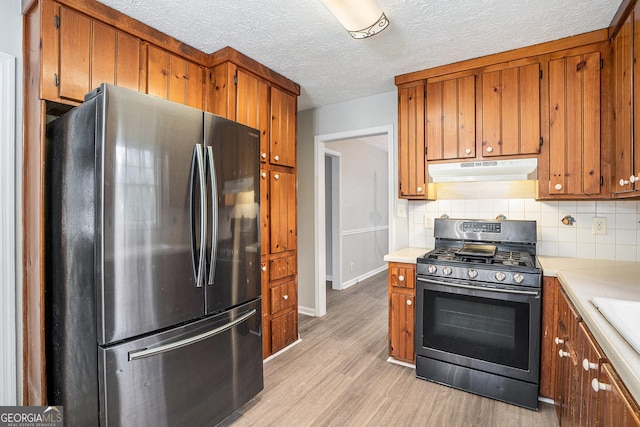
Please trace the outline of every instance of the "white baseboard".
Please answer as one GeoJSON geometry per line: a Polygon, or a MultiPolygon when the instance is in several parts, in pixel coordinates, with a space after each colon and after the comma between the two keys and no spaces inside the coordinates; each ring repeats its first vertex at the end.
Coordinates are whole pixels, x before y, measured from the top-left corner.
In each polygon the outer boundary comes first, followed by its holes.
{"type": "Polygon", "coordinates": [[[387,359],[387,363],[388,362],[402,366],[413,369],[415,369],[416,366],[413,364],[397,360],[392,357],[390,357],[387,359]]]}
{"type": "Polygon", "coordinates": [[[386,264],[375,269],[361,275],[342,284],[342,291],[362,281],[379,273],[388,269],[388,263],[384,263],[386,264]]]}
{"type": "Polygon", "coordinates": [[[298,313],[301,314],[309,316],[316,317],[316,312],[314,308],[299,306],[298,307],[298,313]]]}
{"type": "Polygon", "coordinates": [[[263,364],[269,361],[285,352],[289,350],[301,342],[302,340],[298,334],[298,339],[286,347],[271,355],[265,359],[263,360],[263,364]]]}

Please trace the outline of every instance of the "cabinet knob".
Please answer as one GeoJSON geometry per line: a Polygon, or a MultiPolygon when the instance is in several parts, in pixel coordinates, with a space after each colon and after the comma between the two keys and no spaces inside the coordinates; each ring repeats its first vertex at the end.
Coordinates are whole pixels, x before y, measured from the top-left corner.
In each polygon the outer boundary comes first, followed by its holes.
{"type": "Polygon", "coordinates": [[[267,154],[264,152],[261,153],[261,158],[264,159],[268,158],[267,157],[267,154]]]}
{"type": "Polygon", "coordinates": [[[410,306],[412,305],[412,301],[410,299],[406,301],[406,304],[410,306]]]}
{"type": "Polygon", "coordinates": [[[417,186],[417,192],[420,193],[423,191],[423,188],[419,186],[418,188],[417,186]]]}
{"type": "Polygon", "coordinates": [[[570,353],[565,351],[561,349],[560,349],[558,353],[560,358],[566,357],[570,356],[570,353]]]}
{"type": "Polygon", "coordinates": [[[640,177],[632,175],[631,174],[629,181],[630,183],[634,183],[640,181],[640,177]]]}
{"type": "Polygon", "coordinates": [[[486,148],[486,151],[490,153],[493,152],[493,148],[490,146],[486,148]]]}
{"type": "Polygon", "coordinates": [[[629,184],[630,182],[629,180],[621,179],[620,178],[619,185],[621,186],[625,186],[629,184]]]}
{"type": "Polygon", "coordinates": [[[286,300],[288,300],[288,295],[284,294],[286,295],[283,295],[283,299],[286,300]]]}
{"type": "Polygon", "coordinates": [[[267,269],[266,265],[262,265],[261,268],[262,271],[265,272],[267,271],[267,269]]]}
{"type": "Polygon", "coordinates": [[[611,385],[599,382],[597,378],[593,378],[592,382],[591,383],[592,387],[595,392],[603,391],[607,391],[611,390],[611,385]]]}
{"type": "Polygon", "coordinates": [[[262,178],[266,178],[267,177],[267,173],[265,172],[261,172],[261,176],[262,178]]]}
{"type": "Polygon", "coordinates": [[[562,184],[559,183],[554,186],[557,191],[562,190],[563,187],[562,184]]]}
{"type": "Polygon", "coordinates": [[[398,275],[398,279],[401,283],[402,282],[405,280],[405,277],[401,275],[399,277],[398,275]]]}
{"type": "Polygon", "coordinates": [[[582,363],[583,369],[586,371],[593,370],[597,370],[598,368],[598,364],[596,363],[592,363],[586,358],[584,358],[582,363]]]}
{"type": "Polygon", "coordinates": [[[555,337],[554,341],[556,345],[559,345],[564,343],[564,340],[560,339],[559,337],[555,337]]]}
{"type": "Polygon", "coordinates": [[[279,174],[274,174],[274,179],[277,180],[279,179],[279,174]]]}
{"type": "Polygon", "coordinates": [[[279,156],[277,155],[275,155],[273,159],[274,161],[278,162],[279,160],[279,156]]]}
{"type": "Polygon", "coordinates": [[[471,154],[472,150],[469,148],[468,147],[465,151],[466,154],[471,154]]]}

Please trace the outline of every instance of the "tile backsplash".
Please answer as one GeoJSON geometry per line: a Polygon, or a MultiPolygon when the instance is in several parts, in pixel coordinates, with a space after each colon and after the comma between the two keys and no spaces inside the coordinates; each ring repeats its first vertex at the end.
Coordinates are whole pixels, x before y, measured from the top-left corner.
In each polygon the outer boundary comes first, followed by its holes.
{"type": "Polygon", "coordinates": [[[426,202],[409,201],[409,245],[415,247],[434,247],[433,228],[425,228],[431,218],[437,218],[447,214],[449,218],[494,219],[501,214],[512,220],[537,220],[537,253],[540,255],[640,261],[640,201],[537,201],[533,199],[475,199],[473,200],[441,200],[426,202]],[[594,235],[592,231],[592,221],[593,217],[606,218],[606,234],[594,235]],[[561,222],[567,215],[576,220],[571,226],[569,221],[561,222]]]}

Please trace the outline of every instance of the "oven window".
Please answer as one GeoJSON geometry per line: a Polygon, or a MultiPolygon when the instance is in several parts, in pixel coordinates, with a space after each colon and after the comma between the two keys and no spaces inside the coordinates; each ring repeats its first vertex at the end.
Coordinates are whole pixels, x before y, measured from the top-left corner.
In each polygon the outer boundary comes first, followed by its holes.
{"type": "Polygon", "coordinates": [[[423,340],[424,347],[471,358],[508,366],[524,370],[528,370],[529,344],[529,303],[513,302],[426,290],[424,291],[423,340]]]}

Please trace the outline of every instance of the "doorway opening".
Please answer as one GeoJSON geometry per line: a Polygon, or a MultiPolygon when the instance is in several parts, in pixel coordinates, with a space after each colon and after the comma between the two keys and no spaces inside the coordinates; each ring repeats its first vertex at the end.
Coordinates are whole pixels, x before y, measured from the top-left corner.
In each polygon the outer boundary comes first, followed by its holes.
{"type": "Polygon", "coordinates": [[[316,158],[316,201],[315,242],[316,247],[315,316],[326,315],[326,296],[329,280],[334,291],[344,289],[386,269],[383,257],[388,251],[393,234],[390,195],[395,193],[391,187],[393,180],[389,175],[393,169],[393,126],[386,126],[339,133],[315,136],[316,158]]]}

